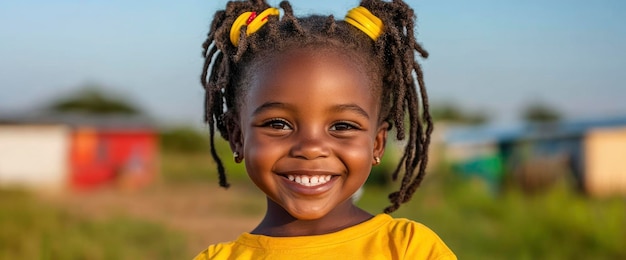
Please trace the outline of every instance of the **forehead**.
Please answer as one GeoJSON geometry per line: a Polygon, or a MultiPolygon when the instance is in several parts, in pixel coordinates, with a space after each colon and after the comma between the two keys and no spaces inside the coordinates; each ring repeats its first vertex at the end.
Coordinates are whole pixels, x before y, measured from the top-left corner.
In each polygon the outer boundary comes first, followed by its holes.
{"type": "Polygon", "coordinates": [[[266,52],[262,52],[259,56],[250,62],[249,76],[255,77],[261,75],[274,73],[274,70],[278,70],[282,73],[293,65],[305,64],[306,63],[313,64],[317,62],[325,63],[330,66],[335,66],[339,68],[344,67],[348,67],[356,72],[362,73],[361,77],[370,75],[369,66],[361,53],[332,44],[318,44],[304,46],[294,45],[274,50],[270,50],[266,52]]]}
{"type": "Polygon", "coordinates": [[[314,98],[320,98],[317,103],[324,103],[331,101],[335,103],[357,103],[374,114],[377,108],[370,79],[365,69],[348,54],[333,49],[297,49],[273,55],[257,62],[250,74],[248,90],[243,101],[244,106],[262,105],[258,102],[281,102],[285,101],[294,102],[309,102],[314,98]]]}
{"type": "Polygon", "coordinates": [[[352,55],[349,52],[336,49],[310,48],[300,48],[274,54],[266,57],[258,62],[255,61],[252,79],[257,82],[265,82],[277,80],[286,80],[295,77],[302,79],[313,80],[333,79],[338,80],[351,80],[358,81],[359,85],[369,88],[371,84],[368,77],[367,72],[362,63],[356,59],[356,55],[352,55]]]}

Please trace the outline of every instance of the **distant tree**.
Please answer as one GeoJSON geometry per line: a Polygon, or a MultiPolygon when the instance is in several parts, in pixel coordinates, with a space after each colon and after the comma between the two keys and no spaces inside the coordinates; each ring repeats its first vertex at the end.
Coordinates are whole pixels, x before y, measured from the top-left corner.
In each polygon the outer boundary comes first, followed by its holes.
{"type": "Polygon", "coordinates": [[[545,123],[556,122],[561,119],[561,114],[558,110],[544,102],[533,102],[524,109],[522,113],[522,118],[525,122],[532,123],[545,123]]]}
{"type": "Polygon", "coordinates": [[[103,91],[101,87],[95,86],[88,86],[69,96],[52,102],[48,107],[48,109],[58,112],[81,112],[91,114],[117,114],[132,115],[141,114],[141,111],[135,106],[125,99],[103,91]]]}
{"type": "Polygon", "coordinates": [[[458,123],[463,124],[474,125],[478,125],[486,123],[489,119],[488,115],[482,112],[470,112],[463,110],[458,106],[454,104],[450,103],[442,103],[442,104],[431,106],[431,115],[435,121],[442,121],[458,123]]]}
{"type": "Polygon", "coordinates": [[[197,130],[191,127],[181,126],[164,130],[160,134],[160,138],[161,148],[166,151],[180,152],[185,153],[196,153],[201,152],[208,153],[209,149],[209,143],[208,136],[197,130]]]}

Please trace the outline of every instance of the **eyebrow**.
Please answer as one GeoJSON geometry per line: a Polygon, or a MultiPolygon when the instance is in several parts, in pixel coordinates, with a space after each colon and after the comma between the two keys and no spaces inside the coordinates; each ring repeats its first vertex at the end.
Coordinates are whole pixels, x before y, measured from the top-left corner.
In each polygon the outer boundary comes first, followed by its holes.
{"type": "MultiPolygon", "coordinates": [[[[351,103],[352,104],[342,104],[334,106],[329,109],[329,112],[337,112],[352,111],[366,118],[366,119],[370,119],[369,114],[363,109],[359,106],[351,103]]],[[[266,102],[260,106],[255,109],[252,114],[253,116],[270,109],[274,109],[278,108],[283,109],[289,107],[285,104],[280,102],[266,102]]]]}
{"type": "Polygon", "coordinates": [[[369,114],[363,109],[359,106],[355,104],[340,104],[342,105],[337,105],[331,108],[330,111],[332,112],[336,112],[351,111],[356,112],[356,113],[361,115],[367,119],[370,119],[369,114]]]}
{"type": "Polygon", "coordinates": [[[263,104],[255,109],[252,114],[253,116],[258,114],[266,110],[276,108],[284,108],[287,106],[283,103],[277,102],[267,102],[263,104]]]}

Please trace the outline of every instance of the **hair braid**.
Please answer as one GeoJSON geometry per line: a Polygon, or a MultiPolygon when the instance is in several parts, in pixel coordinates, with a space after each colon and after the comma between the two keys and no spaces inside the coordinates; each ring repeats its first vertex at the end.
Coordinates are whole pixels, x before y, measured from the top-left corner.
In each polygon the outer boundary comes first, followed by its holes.
{"type": "Polygon", "coordinates": [[[288,1],[280,1],[282,2],[278,5],[284,10],[284,19],[287,21],[285,29],[294,31],[295,32],[300,35],[304,35],[305,31],[300,24],[295,16],[293,12],[293,9],[288,1]]]}
{"type": "Polygon", "coordinates": [[[379,40],[386,42],[380,47],[385,48],[384,54],[387,60],[392,60],[390,73],[386,76],[385,86],[394,86],[393,108],[390,112],[390,118],[397,129],[396,139],[401,140],[405,138],[404,126],[405,122],[405,115],[408,114],[409,126],[408,138],[404,153],[392,175],[392,179],[396,179],[404,166],[404,173],[399,190],[388,195],[392,205],[386,208],[385,212],[389,213],[394,211],[403,203],[407,202],[420,184],[425,174],[428,157],[427,151],[430,143],[430,135],[433,129],[432,120],[428,111],[428,99],[425,88],[421,66],[415,60],[415,51],[423,58],[429,57],[427,53],[416,40],[414,30],[414,23],[415,15],[413,10],[401,1],[395,0],[391,3],[373,0],[364,0],[360,3],[382,20],[385,25],[385,31],[379,40]]]}
{"type": "Polygon", "coordinates": [[[329,15],[324,25],[324,31],[328,34],[334,34],[335,32],[336,26],[337,28],[336,22],[333,15],[329,15]]]}

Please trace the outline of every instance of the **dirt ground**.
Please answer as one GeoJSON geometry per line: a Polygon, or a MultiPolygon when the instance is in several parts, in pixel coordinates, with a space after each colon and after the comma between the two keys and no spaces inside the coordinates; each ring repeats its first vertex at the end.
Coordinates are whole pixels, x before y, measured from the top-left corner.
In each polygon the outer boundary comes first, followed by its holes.
{"type": "Polygon", "coordinates": [[[144,190],[130,192],[112,188],[106,188],[95,191],[76,193],[67,193],[43,196],[43,199],[67,209],[73,213],[83,215],[93,219],[121,216],[127,216],[163,224],[170,228],[186,234],[190,253],[196,253],[202,251],[207,245],[235,239],[240,233],[250,231],[261,220],[265,206],[265,199],[263,194],[248,185],[233,185],[227,191],[213,183],[205,184],[188,184],[172,186],[161,185],[144,190]]]}

